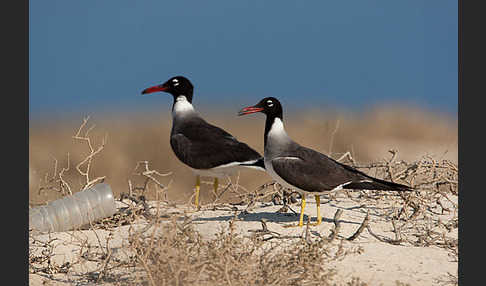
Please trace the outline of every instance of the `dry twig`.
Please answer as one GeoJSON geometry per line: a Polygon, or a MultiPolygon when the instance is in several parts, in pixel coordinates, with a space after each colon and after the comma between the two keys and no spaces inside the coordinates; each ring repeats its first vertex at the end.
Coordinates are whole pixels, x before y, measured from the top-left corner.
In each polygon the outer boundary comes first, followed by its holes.
{"type": "Polygon", "coordinates": [[[99,154],[104,148],[107,139],[107,135],[104,136],[100,145],[95,149],[92,144],[91,139],[89,136],[89,132],[94,129],[95,125],[93,125],[85,131],[84,135],[81,135],[82,130],[84,129],[90,117],[88,116],[83,119],[83,122],[77,132],[73,137],[73,139],[82,141],[86,142],[89,149],[89,154],[80,162],[76,165],[76,169],[85,179],[85,183],[81,189],[82,190],[86,189],[92,186],[98,182],[102,182],[107,176],[103,176],[92,179],[90,179],[90,171],[92,162],[95,156],[99,154]],[[86,166],[84,170],[82,170],[82,166],[86,166]]]}

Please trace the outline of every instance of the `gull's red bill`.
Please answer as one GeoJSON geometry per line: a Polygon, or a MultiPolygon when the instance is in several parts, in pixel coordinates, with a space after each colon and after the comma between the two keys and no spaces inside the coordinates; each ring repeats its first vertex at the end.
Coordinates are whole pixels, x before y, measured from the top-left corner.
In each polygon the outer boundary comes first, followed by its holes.
{"type": "Polygon", "coordinates": [[[239,116],[250,114],[263,111],[265,109],[260,107],[248,106],[250,107],[246,107],[240,110],[238,113],[239,116]]]}
{"type": "Polygon", "coordinates": [[[142,94],[147,94],[160,91],[167,91],[168,88],[163,85],[158,85],[156,86],[150,87],[146,89],[145,88],[142,92],[142,94]]]}

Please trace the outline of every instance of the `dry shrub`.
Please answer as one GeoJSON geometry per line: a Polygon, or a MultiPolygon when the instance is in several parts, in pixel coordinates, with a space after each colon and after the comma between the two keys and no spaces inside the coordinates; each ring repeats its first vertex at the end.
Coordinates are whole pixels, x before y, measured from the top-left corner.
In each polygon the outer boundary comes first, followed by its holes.
{"type": "MultiPolygon", "coordinates": [[[[390,229],[393,234],[392,237],[375,233],[369,224],[366,230],[379,241],[396,245],[412,245],[418,247],[438,247],[447,250],[452,261],[458,262],[458,230],[459,226],[458,219],[459,211],[458,198],[459,194],[458,183],[458,165],[450,160],[438,160],[425,154],[419,161],[407,162],[403,160],[397,160],[399,150],[388,150],[392,155],[390,159],[365,165],[357,165],[353,158],[348,156],[348,163],[377,177],[392,181],[406,184],[415,188],[414,192],[395,193],[383,191],[368,191],[348,192],[347,196],[360,204],[365,208],[373,206],[372,211],[374,215],[381,217],[390,224],[390,229]]],[[[458,273],[447,273],[445,277],[438,278],[436,282],[445,285],[458,285],[458,273]]]]}
{"type": "Polygon", "coordinates": [[[191,224],[178,224],[175,220],[171,223],[161,226],[160,236],[130,236],[131,245],[144,261],[140,257],[140,262],[144,264],[154,285],[332,285],[332,279],[335,273],[325,264],[330,260],[337,259],[338,255],[330,255],[330,248],[335,247],[324,240],[319,240],[308,243],[302,241],[283,247],[278,243],[267,244],[257,236],[243,237],[234,233],[231,228],[222,230],[214,239],[205,240],[193,229],[191,224]]]}
{"type": "MultiPolygon", "coordinates": [[[[388,150],[392,154],[390,159],[365,165],[358,165],[351,156],[344,156],[339,159],[346,159],[347,163],[376,177],[395,182],[407,184],[416,189],[414,192],[395,192],[360,190],[346,192],[347,197],[361,204],[364,209],[371,206],[375,206],[371,211],[376,215],[390,222],[395,238],[390,238],[374,236],[380,240],[395,244],[407,243],[416,246],[436,246],[449,249],[457,258],[457,249],[458,243],[457,238],[451,238],[457,236],[458,222],[458,165],[448,160],[435,160],[432,156],[425,155],[419,160],[412,162],[407,162],[403,160],[397,160],[399,150],[388,150]]],[[[369,231],[373,234],[369,226],[369,231]]]]}

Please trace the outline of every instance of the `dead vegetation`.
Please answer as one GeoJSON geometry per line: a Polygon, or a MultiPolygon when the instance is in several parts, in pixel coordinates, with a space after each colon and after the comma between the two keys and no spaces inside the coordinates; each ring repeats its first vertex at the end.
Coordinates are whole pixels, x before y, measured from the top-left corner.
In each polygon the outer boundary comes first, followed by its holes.
{"type": "Polygon", "coordinates": [[[327,267],[326,262],[348,254],[336,245],[329,244],[324,239],[310,242],[293,243],[282,250],[277,242],[265,246],[265,241],[256,235],[246,239],[232,231],[230,220],[228,229],[221,231],[214,240],[204,240],[191,228],[191,224],[179,225],[175,222],[164,226],[161,232],[165,234],[159,237],[137,237],[132,242],[132,246],[146,257],[146,269],[157,283],[152,285],[331,285],[334,272],[331,268],[327,267]]]}
{"type": "MultiPolygon", "coordinates": [[[[333,228],[327,235],[311,233],[308,224],[302,235],[290,236],[268,229],[264,218],[261,222],[262,228],[240,236],[235,230],[239,215],[249,211],[259,202],[272,202],[283,206],[279,212],[288,212],[299,200],[299,195],[268,181],[256,188],[243,188],[239,176],[220,186],[220,190],[202,208],[208,210],[228,210],[235,215],[214,238],[206,239],[194,228],[194,223],[184,210],[174,211],[175,204],[166,196],[174,183],[172,173],[156,171],[147,160],[137,162],[125,182],[125,191],[119,191],[119,210],[114,216],[70,232],[63,241],[48,234],[41,237],[30,234],[29,253],[29,273],[52,279],[59,279],[60,275],[67,275],[69,281],[115,285],[335,285],[335,271],[327,265],[332,261],[342,259],[347,255],[360,253],[364,250],[357,244],[353,247],[345,247],[345,242],[358,241],[362,233],[367,232],[382,243],[423,247],[438,247],[448,250],[452,260],[458,261],[458,203],[458,165],[447,159],[438,160],[428,154],[410,163],[400,159],[398,150],[390,150],[389,158],[367,164],[358,164],[351,152],[335,153],[333,157],[377,177],[410,185],[417,191],[409,193],[392,193],[381,191],[350,191],[326,197],[337,205],[344,197],[358,203],[366,216],[352,235],[343,235],[340,231],[342,209],[334,213],[333,228]],[[69,261],[54,259],[55,252],[68,243],[78,246],[69,261]],[[373,230],[375,220],[387,221],[391,230],[387,233],[378,233],[373,230]],[[128,228],[128,236],[120,240],[115,239],[121,227],[128,228]],[[96,240],[88,240],[82,231],[94,232],[96,240]],[[232,201],[225,200],[223,195],[232,196],[232,201]]],[[[67,178],[66,174],[73,171],[68,152],[66,166],[61,168],[55,158],[52,174],[46,174],[38,189],[38,194],[53,192],[63,196],[89,187],[104,180],[107,176],[93,175],[94,159],[100,157],[107,141],[105,135],[99,145],[95,145],[90,133],[94,127],[86,129],[89,117],[85,119],[73,138],[78,143],[84,142],[90,151],[77,159],[76,172],[67,178]]],[[[442,277],[438,277],[436,282],[445,285],[458,285],[458,273],[448,273],[442,277]]],[[[356,277],[351,277],[345,285],[368,285],[356,277]]],[[[192,198],[188,196],[186,202],[190,202],[192,198]]]]}
{"type": "MultiPolygon", "coordinates": [[[[91,187],[97,183],[103,182],[106,176],[102,176],[91,179],[91,168],[94,158],[103,150],[107,140],[107,134],[102,139],[102,143],[96,147],[93,146],[92,140],[89,136],[90,131],[94,129],[96,125],[91,125],[91,127],[87,128],[86,127],[90,116],[83,118],[83,122],[75,134],[72,138],[76,141],[81,143],[85,143],[89,150],[89,153],[83,155],[86,156],[76,164],[76,171],[82,182],[78,190],[83,190],[91,187]]],[[[45,174],[44,179],[39,181],[39,185],[37,195],[41,196],[43,192],[54,191],[63,195],[72,195],[73,193],[71,186],[65,179],[65,173],[70,171],[71,167],[70,153],[68,151],[67,158],[66,167],[63,167],[59,172],[58,167],[58,161],[54,156],[53,158],[54,164],[53,171],[51,175],[47,172],[45,174]]]]}

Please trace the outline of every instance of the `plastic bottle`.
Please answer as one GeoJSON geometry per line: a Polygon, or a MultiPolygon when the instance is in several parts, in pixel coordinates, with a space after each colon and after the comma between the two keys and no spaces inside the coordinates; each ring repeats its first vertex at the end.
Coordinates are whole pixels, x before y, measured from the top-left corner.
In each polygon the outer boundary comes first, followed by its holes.
{"type": "Polygon", "coordinates": [[[116,208],[113,194],[109,185],[105,183],[100,183],[88,189],[78,192],[74,194],[51,202],[46,205],[29,209],[29,227],[35,231],[40,232],[54,232],[65,231],[75,229],[81,226],[112,215],[116,212],[116,208]]]}

